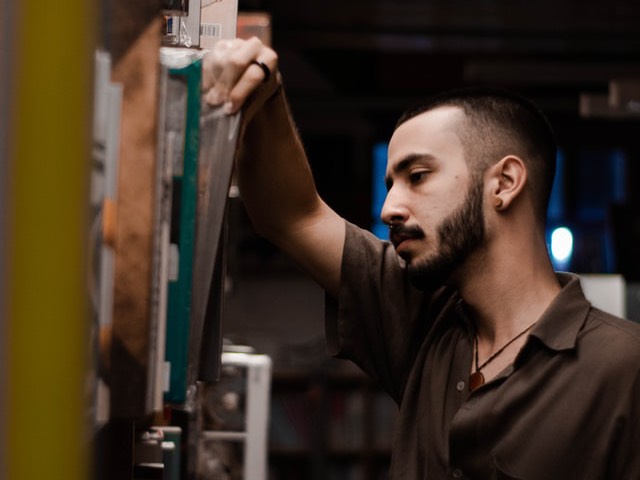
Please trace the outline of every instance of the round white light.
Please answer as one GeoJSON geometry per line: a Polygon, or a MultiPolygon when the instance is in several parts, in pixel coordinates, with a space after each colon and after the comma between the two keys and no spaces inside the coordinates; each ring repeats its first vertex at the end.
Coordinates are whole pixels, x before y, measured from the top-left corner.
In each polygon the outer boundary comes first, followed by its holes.
{"type": "Polygon", "coordinates": [[[554,259],[560,262],[567,260],[571,256],[573,249],[573,236],[570,230],[565,227],[559,227],[552,232],[551,239],[551,252],[554,259]]]}

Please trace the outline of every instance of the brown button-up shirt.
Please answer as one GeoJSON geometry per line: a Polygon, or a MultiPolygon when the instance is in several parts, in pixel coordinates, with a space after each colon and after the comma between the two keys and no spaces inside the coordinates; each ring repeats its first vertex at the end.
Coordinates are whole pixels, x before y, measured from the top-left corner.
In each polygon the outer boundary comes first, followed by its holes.
{"type": "Polygon", "coordinates": [[[640,325],[611,316],[591,306],[584,296],[577,276],[558,274],[563,288],[535,326],[512,366],[470,394],[467,383],[471,369],[473,328],[464,312],[464,304],[456,292],[445,288],[430,296],[411,287],[390,245],[349,224],[344,248],[341,289],[338,300],[328,299],[326,329],[329,348],[334,355],[351,359],[385,388],[398,404],[401,411],[394,440],[390,477],[396,480],[463,478],[476,479],[569,480],[640,480],[640,325]]]}

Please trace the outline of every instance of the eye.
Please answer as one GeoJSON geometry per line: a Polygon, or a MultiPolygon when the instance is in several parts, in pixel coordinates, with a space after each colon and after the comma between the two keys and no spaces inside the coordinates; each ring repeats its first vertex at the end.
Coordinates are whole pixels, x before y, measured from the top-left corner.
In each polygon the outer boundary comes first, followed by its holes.
{"type": "Polygon", "coordinates": [[[423,170],[415,170],[409,173],[409,179],[411,184],[416,184],[420,182],[427,176],[428,172],[429,171],[423,170]]]}

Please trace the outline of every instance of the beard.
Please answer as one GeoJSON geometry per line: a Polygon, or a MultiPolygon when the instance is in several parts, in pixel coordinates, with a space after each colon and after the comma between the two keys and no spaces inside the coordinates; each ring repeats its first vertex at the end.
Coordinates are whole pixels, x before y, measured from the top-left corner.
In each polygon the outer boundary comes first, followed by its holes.
{"type": "Polygon", "coordinates": [[[471,254],[484,244],[485,238],[485,233],[483,213],[483,183],[481,179],[475,178],[470,186],[463,204],[445,219],[437,229],[438,243],[438,250],[433,257],[420,260],[407,266],[409,277],[412,284],[422,290],[433,290],[446,284],[451,280],[453,272],[465,262],[471,254]]]}

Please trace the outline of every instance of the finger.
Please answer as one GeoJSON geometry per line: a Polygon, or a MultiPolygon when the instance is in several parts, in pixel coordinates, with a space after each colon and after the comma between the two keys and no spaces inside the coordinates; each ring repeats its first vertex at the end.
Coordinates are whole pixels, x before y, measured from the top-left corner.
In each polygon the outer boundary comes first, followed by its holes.
{"type": "Polygon", "coordinates": [[[263,86],[267,79],[269,84],[280,81],[274,77],[276,73],[277,65],[277,55],[270,49],[261,53],[260,61],[269,69],[270,73],[269,78],[265,78],[265,73],[262,68],[254,63],[250,64],[246,71],[239,79],[236,84],[230,92],[228,100],[225,104],[225,113],[235,113],[241,108],[249,96],[257,89],[263,86]]]}
{"type": "Polygon", "coordinates": [[[240,48],[244,41],[240,39],[232,40],[220,40],[215,44],[213,49],[206,53],[202,61],[202,89],[205,99],[209,104],[216,105],[222,104],[226,100],[227,90],[219,86],[215,88],[225,68],[228,68],[228,58],[235,49],[240,48]]]}
{"type": "Polygon", "coordinates": [[[216,64],[212,70],[213,76],[213,85],[210,90],[212,92],[207,97],[213,97],[218,100],[224,102],[228,101],[229,93],[244,74],[252,61],[264,47],[258,39],[255,38],[250,40],[237,42],[228,50],[220,52],[216,59],[216,64]]]}
{"type": "Polygon", "coordinates": [[[202,90],[206,91],[213,87],[220,75],[222,71],[226,57],[235,43],[231,40],[219,40],[210,51],[206,53],[202,60],[202,90]]]}
{"type": "Polygon", "coordinates": [[[248,40],[231,51],[229,53],[226,59],[226,68],[223,69],[217,82],[216,86],[227,101],[229,92],[233,89],[238,81],[245,73],[250,66],[252,61],[255,59],[264,47],[256,37],[248,40]]]}

